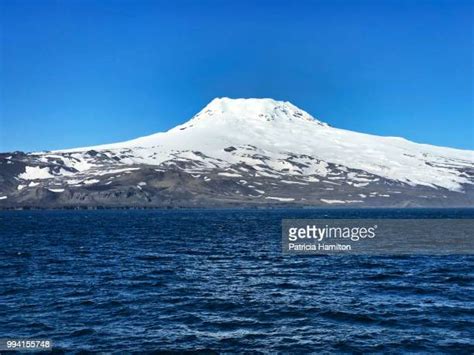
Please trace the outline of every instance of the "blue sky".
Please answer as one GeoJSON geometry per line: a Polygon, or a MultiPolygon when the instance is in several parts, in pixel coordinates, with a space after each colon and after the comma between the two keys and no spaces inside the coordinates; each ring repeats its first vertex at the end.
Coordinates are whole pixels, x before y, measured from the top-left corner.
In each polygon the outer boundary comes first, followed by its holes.
{"type": "Polygon", "coordinates": [[[121,141],[168,129],[187,120],[215,97],[270,97],[291,102],[333,126],[380,135],[401,136],[419,142],[474,150],[473,81],[473,1],[467,1],[225,1],[163,1],[119,0],[19,1],[5,0],[0,2],[0,151],[57,149],[121,141]]]}

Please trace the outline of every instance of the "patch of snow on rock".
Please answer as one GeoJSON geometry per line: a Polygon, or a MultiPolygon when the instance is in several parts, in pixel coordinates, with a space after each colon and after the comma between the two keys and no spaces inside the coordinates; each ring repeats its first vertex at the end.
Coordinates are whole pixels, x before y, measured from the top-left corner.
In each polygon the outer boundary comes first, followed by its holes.
{"type": "Polygon", "coordinates": [[[360,203],[364,201],[360,200],[339,200],[323,199],[319,199],[323,202],[329,204],[338,204],[355,203],[360,203]]]}
{"type": "Polygon", "coordinates": [[[20,174],[19,175],[18,177],[25,180],[46,179],[54,177],[49,171],[48,167],[41,168],[36,166],[32,167],[30,166],[26,166],[25,168],[25,172],[20,174]]]}
{"type": "Polygon", "coordinates": [[[228,177],[242,177],[242,175],[234,173],[221,172],[219,173],[218,174],[218,175],[228,177]]]}
{"type": "Polygon", "coordinates": [[[266,197],[266,199],[277,200],[277,201],[286,202],[290,202],[296,200],[293,198],[289,198],[277,197],[273,197],[270,196],[266,197]]]}
{"type": "Polygon", "coordinates": [[[90,179],[83,182],[83,183],[87,185],[91,184],[95,184],[101,181],[97,179],[90,179]]]}

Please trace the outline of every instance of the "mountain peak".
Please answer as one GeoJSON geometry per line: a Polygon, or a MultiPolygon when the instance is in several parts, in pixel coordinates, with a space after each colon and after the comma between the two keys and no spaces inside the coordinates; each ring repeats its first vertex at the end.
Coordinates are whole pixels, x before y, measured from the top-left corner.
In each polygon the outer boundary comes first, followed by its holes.
{"type": "Polygon", "coordinates": [[[226,108],[239,106],[242,107],[266,107],[267,109],[273,107],[287,103],[287,102],[275,100],[271,98],[239,98],[219,97],[215,97],[205,108],[226,108]]]}
{"type": "Polygon", "coordinates": [[[271,121],[277,121],[286,120],[294,121],[302,120],[309,121],[325,125],[325,124],[317,120],[308,113],[287,101],[280,101],[269,98],[234,98],[223,97],[214,99],[197,114],[193,118],[193,120],[200,120],[207,117],[217,116],[218,117],[222,116],[226,118],[247,119],[251,119],[271,121]]]}
{"type": "MultiPolygon", "coordinates": [[[[340,203],[367,203],[371,206],[377,192],[383,192],[375,206],[385,205],[384,199],[394,194],[390,201],[392,206],[412,201],[414,192],[420,193],[418,201],[423,205],[436,194],[436,203],[443,206],[452,193],[468,192],[463,203],[472,204],[474,152],[418,144],[405,140],[359,133],[331,127],[316,120],[309,114],[288,102],[269,99],[242,99],[216,98],[189,121],[172,129],[124,142],[45,153],[32,153],[26,166],[22,156],[16,159],[19,165],[13,169],[9,185],[21,202],[27,186],[43,186],[53,194],[59,193],[55,178],[61,175],[69,194],[71,186],[81,186],[81,194],[74,198],[81,201],[92,184],[106,176],[100,189],[90,189],[105,194],[96,196],[100,200],[105,196],[116,196],[113,189],[123,183],[129,184],[127,174],[138,174],[133,187],[142,192],[142,186],[149,186],[165,192],[171,186],[175,186],[163,195],[157,194],[164,202],[182,196],[199,196],[208,192],[220,203],[232,195],[243,201],[255,199],[284,201],[296,195],[286,194],[292,184],[304,190],[296,190],[303,204],[340,203]],[[181,195],[184,181],[180,180],[185,175],[191,187],[188,194],[181,195]],[[49,179],[47,184],[39,185],[37,180],[49,179]],[[398,195],[405,192],[408,200],[401,200],[398,195]],[[109,181],[109,174],[121,173],[109,181]],[[418,190],[410,190],[418,185],[422,187],[418,190]],[[161,174],[155,180],[155,172],[161,174]],[[347,201],[341,198],[345,194],[347,201]]],[[[0,164],[12,164],[9,155],[0,155],[0,164]]],[[[33,199],[43,190],[31,190],[33,199]]],[[[460,201],[453,195],[451,201],[453,206],[460,201]]]]}

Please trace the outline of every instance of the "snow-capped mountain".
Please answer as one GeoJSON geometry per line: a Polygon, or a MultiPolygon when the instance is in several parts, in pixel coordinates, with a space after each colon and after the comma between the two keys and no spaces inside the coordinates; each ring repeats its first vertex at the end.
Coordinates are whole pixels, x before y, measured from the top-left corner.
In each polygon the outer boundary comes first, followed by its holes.
{"type": "Polygon", "coordinates": [[[268,205],[349,206],[474,206],[474,152],[414,143],[401,138],[375,136],[331,127],[290,103],[266,99],[238,99],[220,98],[214,100],[187,122],[168,131],[119,143],[50,152],[25,153],[17,152],[0,154],[0,207],[167,207],[268,205]]]}

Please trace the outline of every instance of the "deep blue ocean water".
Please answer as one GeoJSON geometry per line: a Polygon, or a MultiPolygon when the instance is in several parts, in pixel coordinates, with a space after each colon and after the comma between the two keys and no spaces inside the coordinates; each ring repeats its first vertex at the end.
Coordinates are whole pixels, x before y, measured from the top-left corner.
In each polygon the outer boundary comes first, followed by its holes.
{"type": "Polygon", "coordinates": [[[316,210],[192,210],[12,211],[0,212],[0,338],[52,338],[56,349],[71,351],[109,351],[202,350],[221,352],[257,351],[268,352],[433,352],[474,353],[474,256],[310,256],[281,255],[281,219],[286,218],[348,218],[371,217],[412,218],[474,217],[474,210],[316,210]]]}

